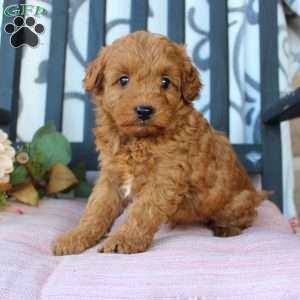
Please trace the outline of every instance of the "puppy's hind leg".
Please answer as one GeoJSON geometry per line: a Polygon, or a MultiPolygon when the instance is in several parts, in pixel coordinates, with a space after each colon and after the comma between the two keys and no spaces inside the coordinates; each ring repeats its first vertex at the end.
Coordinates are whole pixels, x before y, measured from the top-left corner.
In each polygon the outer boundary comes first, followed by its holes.
{"type": "Polygon", "coordinates": [[[256,207],[260,202],[267,198],[271,194],[268,192],[259,192],[248,190],[242,190],[239,194],[235,195],[231,201],[213,217],[211,222],[210,227],[213,231],[215,236],[225,237],[232,236],[240,234],[242,230],[252,225],[253,221],[254,221],[257,214],[256,207]]]}

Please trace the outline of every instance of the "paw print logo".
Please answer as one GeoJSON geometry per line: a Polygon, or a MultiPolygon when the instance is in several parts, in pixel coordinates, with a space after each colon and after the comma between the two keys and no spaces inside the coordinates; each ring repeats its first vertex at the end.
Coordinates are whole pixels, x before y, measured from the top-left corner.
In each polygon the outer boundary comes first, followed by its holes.
{"type": "Polygon", "coordinates": [[[7,23],[4,29],[6,33],[11,34],[10,41],[12,47],[17,48],[21,46],[26,45],[33,47],[35,47],[38,45],[39,39],[38,35],[44,32],[44,26],[41,24],[36,24],[36,22],[34,18],[33,17],[29,17],[25,19],[23,17],[17,16],[13,21],[13,23],[7,23]]]}

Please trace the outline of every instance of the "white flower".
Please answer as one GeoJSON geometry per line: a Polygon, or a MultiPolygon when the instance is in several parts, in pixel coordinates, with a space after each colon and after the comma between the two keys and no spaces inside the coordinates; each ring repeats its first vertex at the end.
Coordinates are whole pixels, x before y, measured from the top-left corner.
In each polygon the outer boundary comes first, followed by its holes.
{"type": "Polygon", "coordinates": [[[15,155],[15,151],[13,147],[11,146],[11,142],[8,138],[7,134],[3,131],[0,128],[0,184],[3,183],[8,183],[9,181],[9,175],[13,170],[13,166],[15,155]]]}

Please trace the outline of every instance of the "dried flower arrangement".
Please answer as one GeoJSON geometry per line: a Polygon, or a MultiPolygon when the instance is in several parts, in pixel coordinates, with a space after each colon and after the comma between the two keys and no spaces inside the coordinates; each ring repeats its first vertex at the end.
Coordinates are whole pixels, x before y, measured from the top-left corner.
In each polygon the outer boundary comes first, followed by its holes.
{"type": "Polygon", "coordinates": [[[86,171],[83,164],[79,164],[72,169],[69,166],[72,158],[71,145],[63,135],[57,131],[53,123],[49,123],[41,128],[35,133],[31,142],[21,144],[15,149],[5,132],[0,129],[0,207],[4,207],[8,199],[12,198],[27,204],[37,206],[41,198],[45,195],[51,195],[63,192],[68,192],[73,191],[75,197],[88,197],[91,191],[92,187],[86,180],[86,171]]]}

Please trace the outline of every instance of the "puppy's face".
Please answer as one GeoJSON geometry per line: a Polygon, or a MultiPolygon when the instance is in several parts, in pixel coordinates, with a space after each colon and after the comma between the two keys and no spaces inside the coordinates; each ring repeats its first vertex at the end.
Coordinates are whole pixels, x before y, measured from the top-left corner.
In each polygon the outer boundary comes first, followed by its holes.
{"type": "Polygon", "coordinates": [[[173,43],[163,36],[144,32],[136,32],[116,41],[110,46],[102,50],[100,54],[88,67],[84,85],[88,91],[93,91],[95,101],[97,106],[108,114],[122,133],[126,135],[141,136],[157,135],[166,130],[174,122],[176,115],[184,105],[189,105],[197,97],[201,84],[198,77],[198,73],[187,56],[183,47],[173,43]]]}

